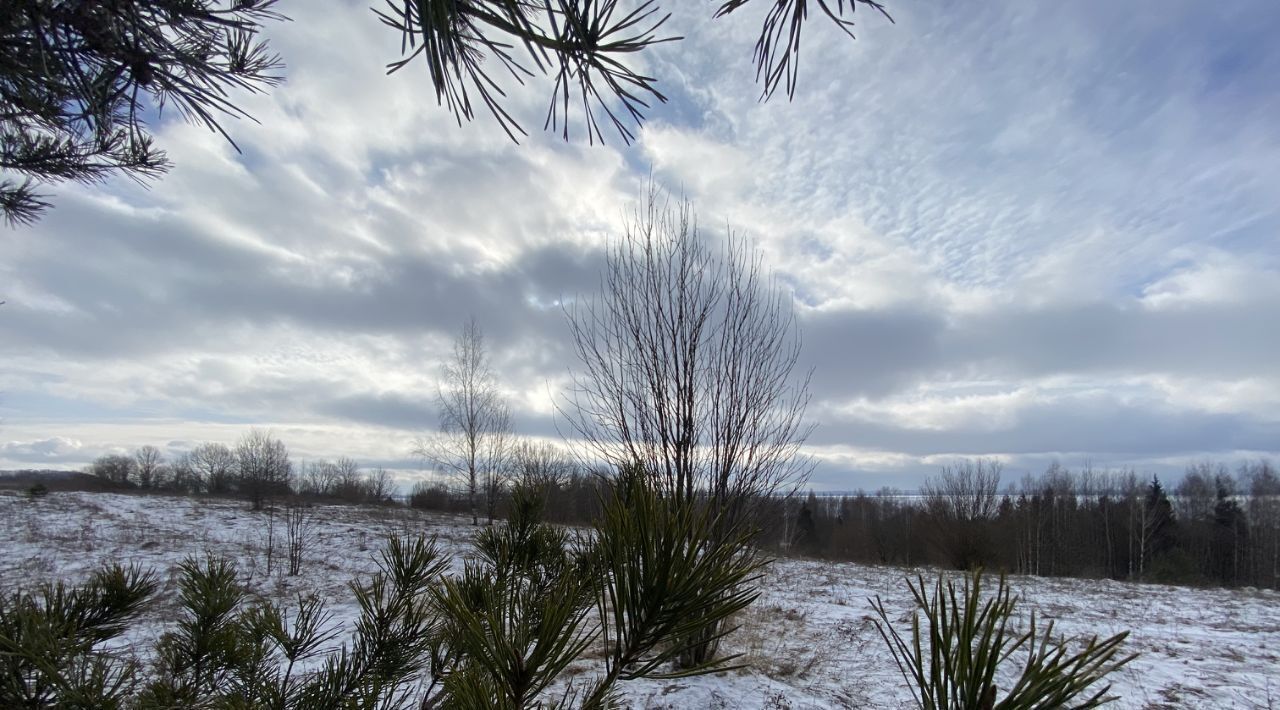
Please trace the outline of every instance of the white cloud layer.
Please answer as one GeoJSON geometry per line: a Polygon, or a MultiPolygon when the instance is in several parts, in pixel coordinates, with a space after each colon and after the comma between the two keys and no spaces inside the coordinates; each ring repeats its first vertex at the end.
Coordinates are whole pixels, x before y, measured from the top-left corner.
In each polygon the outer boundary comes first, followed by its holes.
{"type": "MultiPolygon", "coordinates": [[[[760,104],[749,61],[755,26],[748,16],[712,22],[706,3],[668,3],[683,43],[662,46],[644,59],[673,101],[655,110],[634,146],[587,147],[537,133],[516,147],[487,119],[460,128],[436,105],[421,66],[385,77],[398,43],[360,3],[302,4],[270,35],[289,65],[285,86],[246,105],[261,122],[231,125],[242,155],[205,130],[166,119],[157,133],[177,167],[149,191],[119,180],[98,189],[60,187],[53,211],[35,228],[9,231],[0,241],[0,467],[79,465],[106,451],[151,443],[175,452],[192,441],[232,441],[249,425],[270,426],[302,457],[348,455],[407,471],[410,439],[434,426],[435,375],[453,334],[470,314],[486,329],[525,433],[554,436],[551,401],[572,362],[559,301],[595,289],[604,245],[648,179],[691,198],[712,234],[728,225],[753,239],[796,298],[814,381],[816,484],[827,488],[914,484],[950,457],[986,454],[1031,470],[1053,459],[1166,471],[1194,459],[1277,455],[1280,443],[1280,138],[1273,126],[1280,109],[1280,18],[1261,0],[1210,8],[1198,3],[1028,3],[1009,0],[978,6],[891,3],[896,25],[865,14],[852,43],[815,18],[806,33],[796,100],[760,104]]],[[[515,92],[512,103],[528,127],[541,126],[542,98],[536,86],[515,92]]]]}

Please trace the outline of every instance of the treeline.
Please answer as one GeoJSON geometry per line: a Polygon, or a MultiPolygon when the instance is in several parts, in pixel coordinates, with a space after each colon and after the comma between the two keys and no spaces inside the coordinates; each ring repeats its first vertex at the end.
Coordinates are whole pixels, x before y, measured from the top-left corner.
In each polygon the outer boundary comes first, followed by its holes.
{"type": "Polygon", "coordinates": [[[253,428],[233,446],[217,443],[203,443],[169,461],[157,447],[148,445],[137,448],[132,454],[111,454],[100,456],[85,471],[118,487],[187,494],[233,495],[247,498],[257,510],[268,498],[292,495],[352,502],[383,503],[394,500],[395,484],[389,472],[380,468],[364,472],[353,459],[319,460],[295,465],[284,442],[266,432],[253,428]]]}
{"type": "Polygon", "coordinates": [[[1269,461],[1246,462],[1234,472],[1219,464],[1192,465],[1172,492],[1155,476],[1148,478],[1131,471],[1070,470],[1055,463],[1040,476],[1028,476],[1001,489],[1001,465],[984,459],[945,468],[914,496],[892,489],[840,497],[809,496],[775,506],[772,542],[779,548],[810,556],[878,564],[935,565],[957,569],[983,568],[1025,574],[1177,583],[1280,588],[1280,476],[1269,461]]]}
{"type": "MultiPolygon", "coordinates": [[[[1041,475],[1002,485],[1003,470],[996,461],[977,460],[946,467],[914,494],[891,488],[836,497],[808,496],[754,501],[762,545],[779,553],[876,564],[998,570],[1021,574],[1177,583],[1280,588],[1280,475],[1269,461],[1246,462],[1234,470],[1205,462],[1188,468],[1182,480],[1170,490],[1155,476],[1148,478],[1132,471],[1071,470],[1054,463],[1041,475]]],[[[388,503],[396,498],[395,483],[385,469],[363,470],[349,457],[293,465],[283,441],[253,429],[232,446],[207,442],[167,462],[157,447],[142,446],[131,455],[105,455],[88,467],[89,473],[117,485],[146,490],[242,496],[259,508],[267,498],[290,495],[350,502],[388,503]]],[[[609,480],[581,466],[569,453],[552,444],[524,441],[510,446],[495,474],[486,476],[479,492],[491,520],[507,517],[510,487],[520,484],[543,491],[547,521],[582,526],[594,521],[609,480]]],[[[415,508],[462,514],[474,509],[469,487],[433,479],[415,484],[406,503],[415,508]]]]}
{"type": "MultiPolygon", "coordinates": [[[[551,443],[523,440],[505,447],[500,457],[492,457],[489,474],[480,479],[479,490],[474,494],[481,499],[490,522],[508,516],[511,489],[518,486],[539,492],[543,499],[543,517],[548,521],[561,524],[584,525],[592,523],[599,512],[601,496],[607,492],[602,486],[606,478],[582,466],[565,450],[551,443]]],[[[463,514],[473,510],[473,495],[465,475],[453,476],[453,485],[442,480],[419,481],[412,489],[407,502],[414,508],[463,514]]]]}

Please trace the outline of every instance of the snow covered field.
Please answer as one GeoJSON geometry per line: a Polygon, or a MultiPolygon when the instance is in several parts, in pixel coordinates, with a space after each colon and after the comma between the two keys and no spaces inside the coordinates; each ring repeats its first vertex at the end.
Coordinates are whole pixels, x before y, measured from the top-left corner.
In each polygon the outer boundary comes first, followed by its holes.
{"type": "MultiPolygon", "coordinates": [[[[346,583],[375,569],[374,558],[386,535],[422,532],[437,535],[444,548],[460,555],[467,551],[470,532],[462,519],[396,508],[318,507],[301,575],[289,578],[278,560],[270,576],[265,569],[266,516],[233,501],[109,494],[53,493],[37,500],[6,492],[0,496],[0,589],[7,591],[44,580],[77,579],[104,562],[140,563],[155,570],[171,590],[176,565],[185,555],[211,553],[236,559],[245,582],[257,594],[283,599],[311,591],[327,599],[336,623],[349,623],[357,611],[346,583]]],[[[741,616],[742,629],[729,639],[728,651],[744,653],[750,668],[718,676],[659,682],[635,682],[622,686],[634,708],[907,708],[910,696],[872,623],[867,597],[881,596],[904,620],[911,608],[903,580],[907,570],[784,558],[769,567],[761,599],[741,616]]],[[[1115,677],[1116,708],[1280,708],[1280,595],[1269,591],[1198,589],[1101,581],[1017,577],[1011,581],[1023,598],[1023,615],[1035,608],[1043,619],[1056,619],[1058,633],[1108,635],[1127,629],[1132,631],[1127,648],[1142,655],[1115,677]]],[[[133,649],[144,652],[173,616],[174,595],[161,592],[149,617],[128,640],[133,649]]],[[[277,519],[276,535],[283,537],[283,522],[277,519]]]]}

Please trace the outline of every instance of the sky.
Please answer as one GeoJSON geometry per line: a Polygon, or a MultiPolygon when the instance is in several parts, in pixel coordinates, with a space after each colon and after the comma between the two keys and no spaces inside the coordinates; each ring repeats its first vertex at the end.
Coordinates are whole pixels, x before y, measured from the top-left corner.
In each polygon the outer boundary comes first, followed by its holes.
{"type": "Polygon", "coordinates": [[[291,20],[266,32],[287,64],[285,85],[239,102],[258,120],[227,123],[242,152],[168,111],[153,128],[176,167],[147,189],[120,177],[100,186],[60,185],[51,191],[55,207],[36,226],[0,232],[0,468],[73,468],[104,454],[155,444],[171,457],[203,441],[232,443],[251,427],[269,429],[301,460],[347,456],[410,480],[422,470],[411,443],[437,427],[436,382],[453,338],[473,315],[484,331],[520,434],[556,439],[555,401],[575,367],[560,302],[595,293],[604,250],[650,182],[692,201],[709,239],[731,231],[750,240],[794,299],[810,384],[814,489],[914,488],[949,462],[983,455],[1003,462],[1007,481],[1060,464],[1177,475],[1187,464],[1208,460],[1234,464],[1280,453],[1280,170],[1280,7],[1266,0],[1035,3],[1007,0],[979,4],[889,1],[893,22],[858,10],[855,42],[817,15],[806,25],[797,94],[761,104],[750,58],[763,6],[717,20],[710,2],[667,2],[668,26],[684,40],[652,48],[633,60],[671,100],[654,108],[632,144],[587,145],[579,123],[569,144],[541,128],[550,82],[514,89],[509,105],[531,133],[517,146],[487,116],[460,127],[436,102],[423,63],[387,77],[400,41],[362,2],[285,4],[291,20]]]}

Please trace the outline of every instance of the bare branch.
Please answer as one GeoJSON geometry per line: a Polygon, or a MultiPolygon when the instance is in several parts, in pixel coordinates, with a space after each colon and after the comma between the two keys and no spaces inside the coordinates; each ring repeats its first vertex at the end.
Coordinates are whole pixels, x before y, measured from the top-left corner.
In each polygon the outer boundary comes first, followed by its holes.
{"type": "Polygon", "coordinates": [[[451,358],[443,365],[441,381],[437,391],[440,428],[439,435],[419,438],[414,451],[443,471],[460,480],[468,496],[473,524],[478,524],[477,503],[479,496],[484,497],[488,519],[492,521],[506,480],[511,436],[510,412],[492,373],[482,333],[475,319],[470,318],[455,341],[451,358]]]}
{"type": "Polygon", "coordinates": [[[729,520],[743,521],[751,503],[778,493],[790,494],[806,479],[812,463],[799,451],[811,428],[803,422],[808,380],[795,372],[801,342],[789,299],[776,288],[756,252],[731,232],[720,250],[709,247],[699,232],[692,206],[687,202],[672,203],[651,188],[621,238],[611,247],[599,295],[574,306],[567,312],[581,368],[560,410],[596,458],[619,468],[639,464],[667,494],[686,499],[707,495],[729,520]]]}

